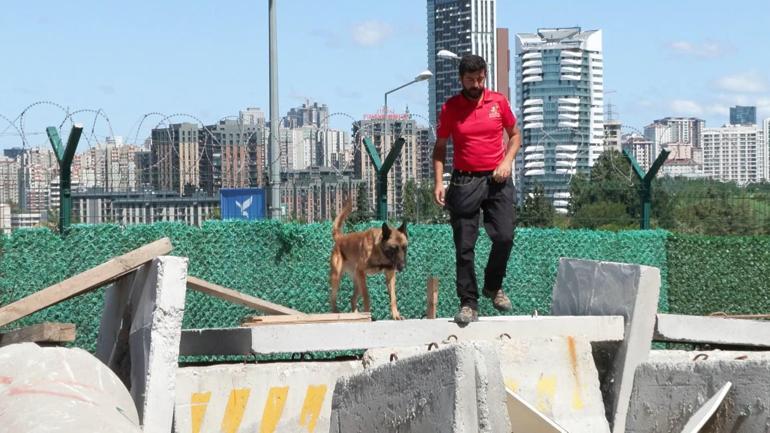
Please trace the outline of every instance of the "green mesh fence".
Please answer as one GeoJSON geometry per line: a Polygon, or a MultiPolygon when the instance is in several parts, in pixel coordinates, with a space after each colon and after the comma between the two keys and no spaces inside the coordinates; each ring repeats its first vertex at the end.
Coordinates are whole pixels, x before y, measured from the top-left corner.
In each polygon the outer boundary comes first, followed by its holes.
{"type": "MultiPolygon", "coordinates": [[[[173,222],[122,227],[111,225],[76,225],[64,239],[46,229],[20,230],[3,240],[3,255],[0,264],[0,304],[6,304],[163,236],[169,236],[174,246],[173,255],[189,257],[189,274],[308,313],[328,312],[328,260],[332,245],[330,223],[310,224],[282,224],[270,221],[254,222],[216,222],[207,222],[201,229],[173,222]]],[[[668,311],[666,247],[667,231],[647,231],[609,232],[582,230],[518,229],[504,287],[512,300],[515,314],[548,313],[559,257],[569,257],[643,264],[662,269],[661,311],[668,311]]],[[[454,251],[450,227],[446,225],[415,225],[409,227],[410,245],[407,269],[397,277],[399,308],[405,318],[420,318],[424,315],[427,279],[436,275],[440,282],[438,315],[445,317],[453,316],[457,307],[454,280],[454,251]]],[[[103,289],[74,298],[13,323],[13,327],[45,321],[74,322],[79,332],[75,345],[93,350],[102,310],[103,289]]],[[[195,291],[188,291],[184,328],[236,327],[242,318],[255,312],[195,291]]],[[[389,319],[389,303],[383,275],[368,278],[374,319],[389,319]]],[[[481,281],[490,246],[488,238],[482,233],[477,246],[477,270],[481,281]]],[[[350,311],[351,281],[346,275],[343,279],[339,296],[340,310],[350,311]]],[[[497,315],[489,300],[481,300],[481,315],[497,315]]],[[[356,226],[360,230],[373,225],[356,226]]]]}
{"type": "Polygon", "coordinates": [[[719,311],[736,314],[747,314],[770,313],[770,236],[727,237],[675,235],[670,237],[667,245],[669,265],[669,295],[670,309],[671,313],[705,315],[719,311]]]}

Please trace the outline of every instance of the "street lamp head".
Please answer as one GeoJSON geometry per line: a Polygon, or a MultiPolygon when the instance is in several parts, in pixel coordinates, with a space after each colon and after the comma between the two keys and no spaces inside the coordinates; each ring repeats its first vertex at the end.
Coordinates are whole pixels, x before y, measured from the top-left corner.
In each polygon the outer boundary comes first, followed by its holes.
{"type": "Polygon", "coordinates": [[[422,72],[415,77],[415,81],[421,81],[429,79],[433,77],[433,73],[431,71],[426,69],[426,70],[422,72]]]}
{"type": "Polygon", "coordinates": [[[459,60],[462,58],[449,50],[443,49],[439,51],[438,50],[437,57],[441,58],[459,60]]]}

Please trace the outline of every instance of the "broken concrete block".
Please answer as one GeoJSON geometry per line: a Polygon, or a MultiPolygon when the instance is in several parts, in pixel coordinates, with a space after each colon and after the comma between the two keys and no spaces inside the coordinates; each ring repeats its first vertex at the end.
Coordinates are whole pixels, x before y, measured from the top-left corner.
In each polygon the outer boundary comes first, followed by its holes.
{"type": "Polygon", "coordinates": [[[126,384],[130,384],[130,391],[136,405],[145,433],[167,433],[172,429],[175,384],[186,292],[187,258],[163,256],[155,259],[120,279],[105,292],[105,303],[96,351],[96,356],[116,372],[126,384]]]}
{"type": "Polygon", "coordinates": [[[337,382],[333,396],[330,432],[398,432],[510,433],[510,426],[506,411],[504,386],[495,350],[489,343],[460,343],[371,369],[337,382]]]}
{"type": "Polygon", "coordinates": [[[626,429],[627,433],[680,433],[691,427],[687,421],[715,395],[719,395],[727,381],[733,385],[702,430],[708,432],[750,433],[767,431],[770,420],[770,409],[767,403],[770,399],[770,352],[752,352],[714,351],[704,352],[655,350],[651,353],[649,359],[637,368],[628,414],[626,429]]]}
{"type": "MultiPolygon", "coordinates": [[[[533,339],[519,334],[511,339],[507,337],[497,338],[494,344],[506,388],[514,392],[538,411],[571,433],[610,433],[609,424],[606,418],[597,369],[593,359],[591,342],[581,337],[565,336],[533,339]]],[[[364,364],[371,368],[389,363],[389,358],[392,353],[400,360],[426,353],[427,346],[371,349],[364,353],[364,364]]],[[[517,419],[511,418],[513,428],[522,428],[517,419]]],[[[445,342],[431,348],[446,347],[445,342]]]]}
{"type": "Polygon", "coordinates": [[[552,315],[622,315],[625,319],[624,339],[617,348],[605,347],[608,364],[603,382],[609,386],[604,390],[607,418],[612,420],[612,433],[624,433],[626,416],[636,367],[649,356],[658,303],[661,282],[659,269],[640,265],[561,258],[559,265],[557,277],[553,292],[552,315]]]}
{"type": "Polygon", "coordinates": [[[138,415],[130,394],[117,376],[97,359],[84,350],[52,347],[42,348],[33,343],[19,343],[0,348],[0,432],[25,433],[57,431],[100,433],[141,433],[138,415]]]}

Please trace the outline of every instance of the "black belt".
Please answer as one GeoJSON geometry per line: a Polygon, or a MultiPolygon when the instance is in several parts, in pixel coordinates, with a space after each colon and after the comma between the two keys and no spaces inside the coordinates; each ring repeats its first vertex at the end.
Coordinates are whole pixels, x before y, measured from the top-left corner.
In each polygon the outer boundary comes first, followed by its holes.
{"type": "Polygon", "coordinates": [[[455,176],[460,176],[481,177],[485,177],[490,176],[494,173],[493,172],[492,170],[484,171],[466,171],[462,170],[454,169],[452,175],[455,176]]]}

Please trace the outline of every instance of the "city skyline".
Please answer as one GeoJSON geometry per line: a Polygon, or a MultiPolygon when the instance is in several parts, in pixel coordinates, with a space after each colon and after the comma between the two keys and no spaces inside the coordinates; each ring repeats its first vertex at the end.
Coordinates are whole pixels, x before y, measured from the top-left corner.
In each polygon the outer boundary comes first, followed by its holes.
{"type": "MultiPolygon", "coordinates": [[[[234,2],[227,11],[220,5],[136,2],[125,8],[85,0],[91,18],[77,27],[61,29],[60,23],[71,21],[79,9],[55,4],[41,11],[10,4],[0,19],[0,41],[5,42],[7,57],[21,60],[6,63],[0,90],[0,113],[12,119],[29,103],[47,99],[73,109],[101,109],[110,116],[113,132],[101,117],[94,126],[98,136],[118,135],[133,139],[136,122],[147,112],[189,113],[209,124],[244,107],[258,107],[267,112],[267,3],[234,2]],[[66,38],[64,45],[50,44],[55,29],[66,38]]],[[[749,29],[758,28],[770,5],[752,1],[731,12],[733,19],[723,22],[717,4],[687,1],[666,6],[665,16],[653,4],[609,5],[592,2],[554,7],[557,2],[545,2],[522,13],[513,2],[497,1],[497,27],[509,29],[509,39],[536,28],[580,26],[604,31],[606,101],[623,124],[639,129],[659,118],[670,116],[702,117],[710,128],[729,123],[729,106],[756,105],[758,122],[770,116],[770,59],[752,54],[767,42],[749,29]],[[702,24],[719,19],[721,31],[715,34],[702,24]]],[[[280,115],[308,99],[328,104],[330,110],[359,118],[380,109],[383,92],[408,81],[427,66],[425,4],[404,1],[362,6],[356,2],[336,1],[330,9],[306,13],[315,3],[300,1],[278,3],[280,115]],[[399,59],[390,68],[383,59],[399,59]]],[[[411,86],[391,96],[390,109],[428,117],[428,86],[411,86]]],[[[28,111],[24,130],[38,134],[29,139],[35,145],[46,144],[43,127],[61,122],[63,113],[48,105],[28,111]]],[[[8,129],[0,138],[0,150],[14,146],[14,132],[8,129]]],[[[332,127],[345,128],[350,121],[341,116],[331,118],[332,127]]],[[[146,138],[154,125],[147,121],[138,135],[146,138]]],[[[93,113],[83,112],[80,119],[93,123],[93,113]]],[[[0,132],[9,125],[0,119],[0,132]]]]}

